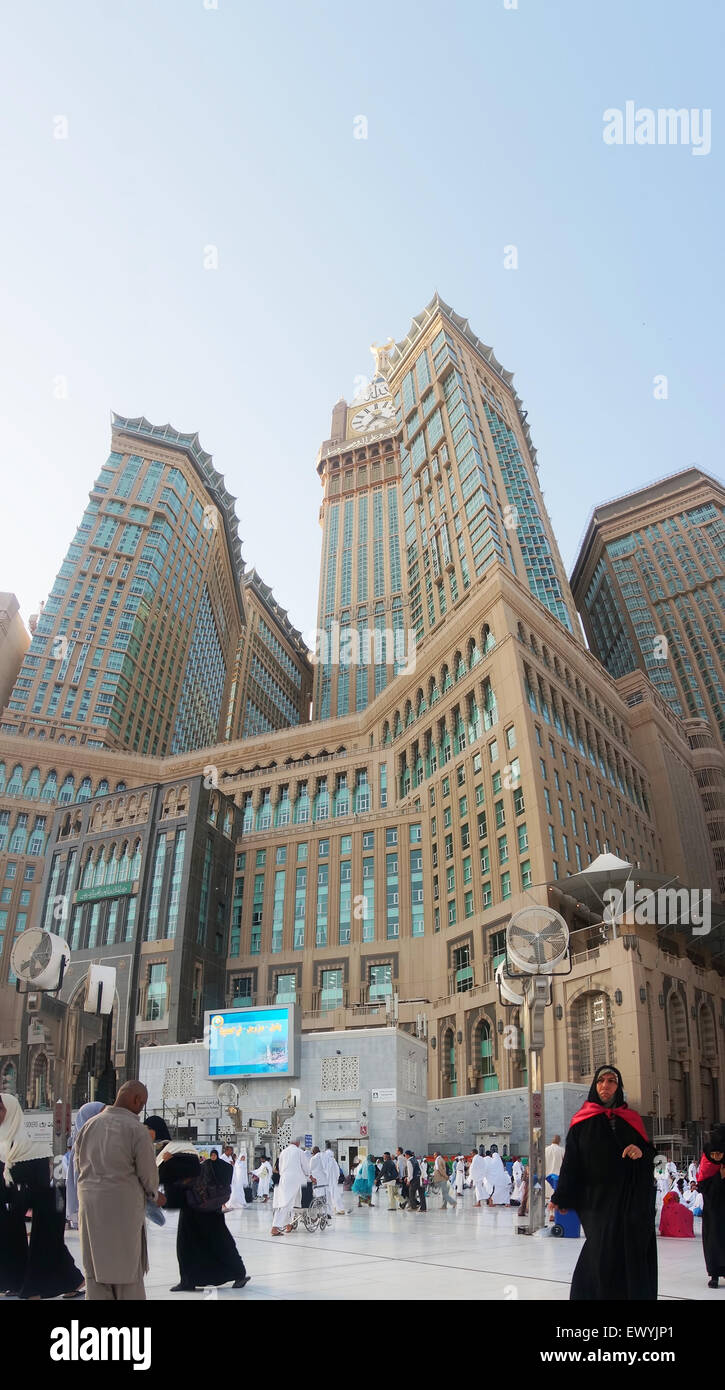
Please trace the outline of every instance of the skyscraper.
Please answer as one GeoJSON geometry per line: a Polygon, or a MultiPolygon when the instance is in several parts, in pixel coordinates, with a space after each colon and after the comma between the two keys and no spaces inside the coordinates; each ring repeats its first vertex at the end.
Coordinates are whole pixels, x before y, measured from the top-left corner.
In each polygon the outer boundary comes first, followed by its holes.
{"type": "Polygon", "coordinates": [[[234,659],[244,621],[241,551],[233,500],[195,435],[113,415],[112,450],[91,491],[89,501],[41,615],[4,715],[3,730],[65,740],[69,735],[93,747],[124,748],[152,754],[184,751],[215,743],[220,738],[234,659]]]}
{"type": "Polygon", "coordinates": [[[688,469],[595,508],[573,569],[572,587],[592,650],[614,677],[643,666],[661,695],[681,718],[708,719],[725,743],[725,485],[696,468],[688,469]]]}
{"type": "Polygon", "coordinates": [[[721,892],[725,895],[725,486],[698,468],[691,468],[595,508],[572,573],[572,587],[592,651],[615,678],[643,668],[660,696],[684,722],[692,749],[697,750],[698,778],[721,892]]]}
{"type": "Polygon", "coordinates": [[[226,741],[249,737],[309,721],[312,682],[312,669],[307,648],[301,634],[291,623],[287,614],[276,601],[270,588],[254,569],[245,574],[243,582],[247,626],[240,641],[229,698],[224,736],[226,741]]]}
{"type": "Polygon", "coordinates": [[[316,675],[314,718],[364,709],[406,665],[456,605],[497,561],[504,564],[578,641],[579,630],[567,580],[538,483],[536,457],[522,404],[512,385],[512,378],[461,317],[435,295],[402,342],[375,349],[376,367],[371,384],[350,407],[342,400],[333,409],[331,438],[322,445],[317,465],[325,491],[321,514],[323,538],[318,625],[324,645],[316,675]]]}

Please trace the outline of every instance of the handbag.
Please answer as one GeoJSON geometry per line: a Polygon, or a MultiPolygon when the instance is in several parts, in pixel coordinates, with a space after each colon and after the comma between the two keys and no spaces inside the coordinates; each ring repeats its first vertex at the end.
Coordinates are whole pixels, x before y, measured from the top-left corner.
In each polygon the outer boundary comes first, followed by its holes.
{"type": "Polygon", "coordinates": [[[187,1205],[193,1210],[208,1213],[220,1212],[231,1196],[231,1183],[227,1186],[208,1186],[204,1175],[200,1173],[193,1180],[187,1190],[187,1205]]]}

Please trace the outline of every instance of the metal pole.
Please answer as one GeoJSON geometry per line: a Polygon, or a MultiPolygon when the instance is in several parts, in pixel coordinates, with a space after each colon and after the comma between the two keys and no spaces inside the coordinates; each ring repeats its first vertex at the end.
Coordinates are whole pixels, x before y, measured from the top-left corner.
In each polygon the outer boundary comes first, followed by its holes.
{"type": "Polygon", "coordinates": [[[545,1127],[545,1106],[543,1076],[543,1052],[539,1048],[530,1050],[529,1057],[530,1147],[529,1222],[529,1234],[533,1234],[545,1224],[545,1147],[544,1143],[545,1127]],[[537,1179],[539,1184],[539,1192],[535,1193],[537,1179]]]}
{"type": "Polygon", "coordinates": [[[28,1059],[28,1040],[29,1018],[27,1004],[27,991],[21,995],[23,1002],[20,1024],[20,1047],[18,1068],[17,1089],[18,1099],[24,1111],[27,1107],[28,1059]]]}

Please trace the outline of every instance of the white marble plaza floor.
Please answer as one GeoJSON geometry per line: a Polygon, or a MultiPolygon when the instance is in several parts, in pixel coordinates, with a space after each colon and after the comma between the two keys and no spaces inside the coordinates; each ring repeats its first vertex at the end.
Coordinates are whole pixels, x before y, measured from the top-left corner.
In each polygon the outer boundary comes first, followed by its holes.
{"type": "MultiPolygon", "coordinates": [[[[309,1235],[303,1228],[282,1237],[271,1237],[272,1208],[256,1200],[249,1208],[226,1215],[252,1281],[242,1290],[222,1289],[173,1294],[168,1290],[179,1278],[175,1252],[177,1213],[168,1212],[164,1228],[148,1224],[150,1269],[146,1279],[147,1299],[176,1301],[231,1300],[383,1300],[398,1298],[429,1300],[568,1300],[571,1275],[583,1243],[579,1240],[514,1234],[514,1208],[475,1208],[468,1190],[455,1211],[431,1209],[424,1215],[387,1210],[384,1197],[371,1209],[359,1208],[351,1193],[342,1196],[348,1214],[335,1218],[325,1231],[309,1235]]],[[[716,1291],[708,1290],[698,1221],[695,1240],[658,1239],[659,1300],[725,1301],[725,1286],[716,1291]]],[[[77,1232],[66,1232],[67,1244],[80,1265],[77,1232]]]]}

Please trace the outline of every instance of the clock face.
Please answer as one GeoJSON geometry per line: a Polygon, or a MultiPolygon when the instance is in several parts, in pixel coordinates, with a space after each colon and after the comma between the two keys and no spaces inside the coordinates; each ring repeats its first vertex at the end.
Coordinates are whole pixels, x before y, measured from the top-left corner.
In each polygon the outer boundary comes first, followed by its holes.
{"type": "Polygon", "coordinates": [[[355,432],[361,433],[367,430],[378,428],[387,424],[395,418],[395,411],[392,401],[388,400],[374,400],[364,406],[352,417],[351,426],[355,432]]]}

